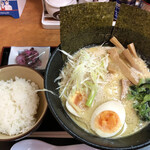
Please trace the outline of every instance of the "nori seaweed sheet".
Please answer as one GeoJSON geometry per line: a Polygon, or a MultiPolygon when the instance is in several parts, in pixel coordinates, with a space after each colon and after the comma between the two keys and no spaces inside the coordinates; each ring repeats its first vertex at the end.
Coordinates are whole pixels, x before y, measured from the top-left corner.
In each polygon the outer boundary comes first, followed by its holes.
{"type": "Polygon", "coordinates": [[[61,48],[62,49],[68,52],[73,53],[79,49],[88,45],[93,44],[102,44],[102,43],[110,38],[112,27],[112,22],[114,17],[115,3],[111,2],[107,3],[86,3],[68,6],[60,8],[60,21],[61,19],[60,28],[61,48]]]}
{"type": "Polygon", "coordinates": [[[136,7],[130,6],[125,4],[121,4],[121,6],[116,24],[115,28],[114,29],[113,34],[126,48],[127,44],[129,44],[133,42],[138,52],[143,58],[147,60],[148,66],[149,64],[148,60],[150,60],[150,13],[146,11],[136,7]]]}

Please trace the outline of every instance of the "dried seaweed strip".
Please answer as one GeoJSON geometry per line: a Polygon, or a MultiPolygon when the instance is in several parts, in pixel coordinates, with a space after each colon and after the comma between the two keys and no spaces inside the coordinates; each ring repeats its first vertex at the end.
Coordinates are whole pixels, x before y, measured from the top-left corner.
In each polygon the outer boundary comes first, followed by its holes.
{"type": "Polygon", "coordinates": [[[61,23],[60,27],[61,43],[61,48],[67,51],[72,53],[81,48],[88,45],[93,44],[100,44],[110,37],[110,35],[112,27],[111,27],[114,15],[115,3],[88,3],[80,4],[64,7],[61,8],[60,13],[61,23]]]}
{"type": "Polygon", "coordinates": [[[149,51],[150,47],[150,29],[149,31],[150,23],[150,13],[144,10],[142,10],[139,8],[122,4],[120,9],[118,18],[117,23],[113,32],[113,35],[117,37],[117,38],[125,47],[129,44],[133,42],[135,45],[136,50],[138,50],[138,54],[139,53],[143,56],[147,56],[143,59],[150,60],[150,55],[149,51]]]}

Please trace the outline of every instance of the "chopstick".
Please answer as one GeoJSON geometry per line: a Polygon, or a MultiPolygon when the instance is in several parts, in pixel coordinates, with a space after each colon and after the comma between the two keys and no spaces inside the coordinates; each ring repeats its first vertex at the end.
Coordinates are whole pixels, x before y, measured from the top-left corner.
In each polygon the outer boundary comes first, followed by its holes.
{"type": "Polygon", "coordinates": [[[71,135],[64,131],[50,131],[48,132],[44,131],[46,132],[41,131],[43,132],[39,131],[38,132],[34,132],[28,137],[33,137],[31,138],[35,137],[50,138],[73,138],[71,135]]]}

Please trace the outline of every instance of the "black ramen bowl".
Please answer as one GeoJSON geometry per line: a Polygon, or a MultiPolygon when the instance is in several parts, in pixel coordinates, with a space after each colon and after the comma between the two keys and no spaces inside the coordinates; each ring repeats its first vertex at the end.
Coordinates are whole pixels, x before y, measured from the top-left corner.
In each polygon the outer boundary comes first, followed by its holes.
{"type": "MultiPolygon", "coordinates": [[[[138,132],[130,136],[120,138],[116,139],[108,139],[99,137],[91,134],[87,132],[78,126],[69,116],[65,110],[62,105],[61,100],[59,97],[48,92],[46,92],[46,95],[49,107],[54,116],[61,126],[74,137],[80,140],[80,141],[96,148],[105,149],[109,149],[113,150],[120,149],[136,149],[147,146],[150,142],[150,125],[138,132]]],[[[58,95],[59,95],[59,91],[57,90],[56,90],[58,86],[58,82],[54,82],[54,81],[59,75],[60,71],[62,68],[64,64],[62,54],[59,50],[59,47],[56,49],[48,63],[45,76],[45,88],[52,91],[58,95]]]]}
{"type": "MultiPolygon", "coordinates": [[[[112,28],[111,21],[109,26],[107,21],[108,17],[99,16],[99,9],[106,8],[102,7],[100,3],[95,4],[89,3],[91,4],[87,4],[72,6],[62,9],[65,15],[62,15],[61,27],[61,48],[67,51],[76,52],[80,48],[93,44],[100,44],[105,41],[109,41],[109,38],[114,35],[122,43],[125,48],[129,44],[133,42],[135,45],[137,51],[147,63],[150,59],[150,54],[149,50],[150,46],[150,33],[149,26],[150,22],[146,18],[150,18],[150,14],[137,8],[130,7],[126,5],[121,6],[120,14],[116,24],[115,28],[112,28]],[[96,25],[92,25],[92,22],[89,26],[85,26],[89,19],[95,18],[96,25]],[[74,24],[67,22],[68,17],[69,18],[76,22],[74,24]],[[87,14],[86,10],[87,6],[89,6],[90,10],[87,14]],[[75,9],[75,15],[71,13],[74,7],[75,9]],[[93,12],[97,6],[98,5],[98,11],[93,12]],[[105,26],[101,27],[101,22],[103,22],[105,26]],[[132,11],[132,16],[134,15],[134,19],[130,16],[132,11]],[[85,14],[86,15],[79,15],[77,13],[85,14]],[[140,20],[144,18],[146,19],[143,21],[140,20]],[[79,20],[77,16],[76,18],[77,14],[80,18],[79,20]],[[82,23],[83,27],[79,27],[82,23]],[[140,17],[138,17],[142,14],[145,14],[140,17]],[[83,12],[78,12],[78,10],[82,11],[83,12]],[[100,24],[97,23],[99,20],[100,24]],[[81,10],[81,5],[83,7],[81,10]],[[75,26],[73,29],[73,25],[75,26]]],[[[128,149],[138,149],[146,146],[150,144],[150,124],[143,129],[132,135],[115,139],[102,138],[87,132],[76,124],[71,118],[65,110],[62,105],[61,99],[59,98],[58,83],[54,81],[59,75],[65,62],[64,58],[59,50],[59,46],[54,52],[51,57],[47,65],[45,76],[45,88],[57,94],[58,96],[52,94],[46,91],[46,95],[49,107],[54,116],[61,126],[74,137],[78,139],[82,142],[87,144],[93,147],[101,149],[108,149],[112,150],[121,149],[125,150],[128,149]]],[[[107,3],[108,6],[109,4],[111,8],[111,3],[107,3]]],[[[111,13],[109,12],[104,14],[107,15],[111,13]]],[[[112,16],[113,19],[113,13],[112,16]]],[[[150,64],[147,65],[150,66],[150,64]]]]}

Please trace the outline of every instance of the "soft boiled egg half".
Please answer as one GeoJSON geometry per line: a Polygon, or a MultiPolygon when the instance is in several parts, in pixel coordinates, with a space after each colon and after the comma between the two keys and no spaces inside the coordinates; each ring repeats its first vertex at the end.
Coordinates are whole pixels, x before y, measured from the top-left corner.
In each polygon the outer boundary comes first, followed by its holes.
{"type": "Polygon", "coordinates": [[[109,101],[105,103],[104,103],[97,108],[96,109],[92,115],[91,120],[91,127],[94,132],[98,135],[102,137],[110,137],[114,136],[121,130],[125,123],[125,118],[126,116],[124,106],[120,103],[122,102],[116,101],[109,101]]]}
{"type": "Polygon", "coordinates": [[[78,117],[80,117],[80,112],[81,114],[84,110],[85,112],[86,107],[85,105],[87,97],[86,96],[83,92],[78,91],[74,91],[76,92],[73,92],[73,94],[71,93],[68,100],[66,102],[66,108],[67,108],[69,112],[78,117]]]}

